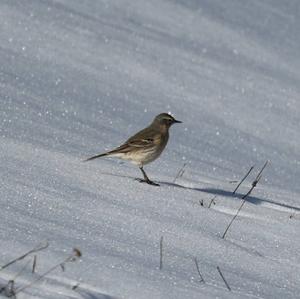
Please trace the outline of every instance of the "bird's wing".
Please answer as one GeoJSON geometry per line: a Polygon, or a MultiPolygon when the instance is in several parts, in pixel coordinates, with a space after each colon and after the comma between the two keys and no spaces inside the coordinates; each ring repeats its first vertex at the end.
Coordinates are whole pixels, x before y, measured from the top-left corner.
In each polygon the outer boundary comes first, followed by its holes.
{"type": "Polygon", "coordinates": [[[154,138],[147,138],[143,139],[139,139],[133,140],[127,142],[128,145],[133,147],[140,148],[151,146],[154,144],[154,138]]]}
{"type": "Polygon", "coordinates": [[[139,132],[130,138],[123,144],[117,148],[109,152],[109,154],[121,152],[121,153],[125,153],[132,150],[136,149],[137,150],[140,148],[146,148],[154,146],[157,142],[158,135],[157,131],[153,130],[149,128],[145,128],[145,129],[139,132]]]}
{"type": "Polygon", "coordinates": [[[136,134],[127,140],[125,144],[126,144],[130,146],[138,148],[143,147],[150,147],[154,145],[159,137],[159,132],[149,127],[147,127],[136,134]]]}
{"type": "Polygon", "coordinates": [[[154,144],[154,139],[149,138],[145,139],[131,139],[129,142],[129,140],[125,143],[117,148],[107,153],[109,154],[122,153],[126,153],[130,151],[135,149],[138,150],[139,148],[143,148],[152,147],[154,144]]]}
{"type": "Polygon", "coordinates": [[[102,154],[97,155],[87,159],[86,161],[92,160],[98,158],[98,157],[107,156],[114,154],[123,153],[127,153],[131,151],[136,149],[137,150],[143,148],[150,148],[157,144],[158,143],[160,138],[160,134],[155,130],[151,128],[147,127],[136,134],[127,140],[125,143],[118,147],[112,150],[102,154]]]}

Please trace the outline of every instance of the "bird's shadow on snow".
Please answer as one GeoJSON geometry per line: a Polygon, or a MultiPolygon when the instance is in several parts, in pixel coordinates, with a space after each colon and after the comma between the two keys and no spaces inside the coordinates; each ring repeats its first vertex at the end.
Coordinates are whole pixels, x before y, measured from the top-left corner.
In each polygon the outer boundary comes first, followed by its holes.
{"type": "MultiPolygon", "coordinates": [[[[157,182],[162,185],[166,185],[184,189],[196,191],[203,192],[215,195],[226,197],[242,199],[245,194],[237,193],[233,194],[233,192],[227,190],[215,188],[205,188],[189,187],[175,183],[166,182],[160,181],[162,182],[157,182]]],[[[272,205],[277,207],[277,209],[286,209],[291,210],[300,211],[300,207],[298,207],[282,203],[275,202],[271,200],[267,199],[263,199],[255,196],[250,195],[245,198],[246,201],[253,204],[258,205],[265,203],[272,205]]]]}
{"type": "MultiPolygon", "coordinates": [[[[168,186],[182,189],[195,191],[200,192],[208,193],[214,195],[225,197],[238,199],[242,199],[245,194],[237,193],[233,194],[233,192],[231,191],[226,190],[217,188],[202,188],[185,186],[177,183],[164,181],[158,181],[156,182],[162,186],[168,186]]],[[[278,210],[287,210],[300,211],[300,207],[290,205],[282,203],[275,202],[271,200],[267,199],[265,199],[250,195],[245,198],[246,201],[253,204],[258,205],[266,203],[278,210]]],[[[116,174],[108,173],[102,173],[102,174],[131,179],[136,180],[138,181],[139,179],[135,177],[127,175],[116,174]]]]}

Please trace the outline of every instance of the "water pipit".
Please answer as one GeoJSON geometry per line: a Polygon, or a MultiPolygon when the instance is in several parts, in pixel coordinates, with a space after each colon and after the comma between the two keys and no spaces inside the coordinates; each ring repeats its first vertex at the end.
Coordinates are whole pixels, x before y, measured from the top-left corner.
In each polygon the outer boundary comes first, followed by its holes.
{"type": "Polygon", "coordinates": [[[144,179],[139,179],[140,182],[144,182],[153,185],[158,186],[160,185],[150,180],[147,175],[143,167],[147,164],[153,161],[159,157],[165,148],[169,138],[169,128],[175,123],[181,123],[181,121],[176,120],[174,117],[166,113],[163,113],[156,116],[151,124],[147,127],[128,139],[125,143],[118,147],[110,151],[93,156],[84,161],[89,161],[97,158],[107,156],[112,157],[116,157],[124,160],[128,160],[139,167],[143,174],[144,179]]]}

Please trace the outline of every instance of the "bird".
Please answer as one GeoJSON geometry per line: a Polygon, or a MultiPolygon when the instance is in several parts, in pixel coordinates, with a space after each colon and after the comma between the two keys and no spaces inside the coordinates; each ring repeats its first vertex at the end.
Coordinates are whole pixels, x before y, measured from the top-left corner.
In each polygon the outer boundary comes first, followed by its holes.
{"type": "Polygon", "coordinates": [[[182,123],[181,121],[177,120],[171,115],[167,113],[161,113],[155,117],[151,124],[131,137],[124,143],[118,147],[109,151],[95,155],[84,160],[86,162],[102,157],[114,157],[129,161],[139,167],[143,175],[143,179],[136,179],[140,182],[146,183],[150,185],[158,186],[160,185],[149,179],[144,169],[144,165],[154,161],[161,155],[167,144],[169,137],[169,128],[176,123],[182,123]]]}

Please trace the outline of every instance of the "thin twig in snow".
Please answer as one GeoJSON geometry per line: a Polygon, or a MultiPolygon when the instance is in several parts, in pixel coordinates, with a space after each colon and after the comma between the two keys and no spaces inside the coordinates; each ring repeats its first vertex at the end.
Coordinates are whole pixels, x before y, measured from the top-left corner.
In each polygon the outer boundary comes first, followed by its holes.
{"type": "Polygon", "coordinates": [[[72,290],[75,290],[79,288],[80,284],[81,283],[78,283],[72,287],[72,290]]]}
{"type": "Polygon", "coordinates": [[[5,297],[12,298],[16,298],[15,280],[20,276],[27,267],[29,265],[30,261],[27,261],[27,262],[15,276],[7,282],[7,284],[1,287],[0,290],[0,294],[4,295],[5,297]]]}
{"type": "Polygon", "coordinates": [[[250,195],[253,190],[257,185],[257,184],[260,180],[262,176],[262,173],[265,168],[269,162],[268,160],[267,160],[261,170],[258,174],[255,179],[252,183],[252,185],[250,189],[242,198],[243,199],[244,199],[250,195]]]}
{"type": "Polygon", "coordinates": [[[220,269],[218,265],[217,268],[217,269],[220,275],[226,286],[229,291],[231,291],[231,289],[225,278],[220,269]]]}
{"type": "Polygon", "coordinates": [[[9,298],[16,299],[15,284],[14,280],[9,280],[7,284],[4,286],[0,288],[0,294],[2,294],[4,296],[9,298]]]}
{"type": "Polygon", "coordinates": [[[161,236],[160,241],[160,264],[159,269],[162,270],[163,266],[163,236],[161,236]]]}
{"type": "Polygon", "coordinates": [[[194,260],[198,274],[200,278],[200,283],[205,283],[205,281],[200,271],[198,261],[196,257],[195,256],[194,260]]]}
{"type": "Polygon", "coordinates": [[[252,187],[251,188],[242,198],[243,199],[241,204],[239,208],[234,216],[228,225],[222,237],[224,239],[230,227],[234,221],[237,217],[240,212],[246,201],[246,199],[251,193],[256,186],[257,184],[260,180],[262,176],[262,173],[265,168],[267,165],[269,161],[266,161],[264,165],[258,174],[255,179],[252,183],[252,187]]]}
{"type": "Polygon", "coordinates": [[[243,200],[239,208],[234,216],[231,220],[226,229],[222,237],[222,239],[225,239],[225,237],[230,227],[234,221],[237,217],[242,208],[246,201],[244,200],[243,200]]]}
{"type": "Polygon", "coordinates": [[[246,174],[239,183],[233,192],[234,195],[240,186],[245,180],[249,175],[253,169],[254,167],[253,165],[248,171],[246,174]]]}
{"type": "Polygon", "coordinates": [[[208,206],[209,209],[213,203],[215,205],[216,204],[215,200],[217,197],[217,195],[215,195],[211,200],[208,206]]]}
{"type": "Polygon", "coordinates": [[[23,259],[29,255],[33,253],[35,253],[41,251],[45,249],[49,246],[49,243],[47,242],[43,243],[41,243],[36,246],[36,247],[19,257],[11,261],[3,266],[0,267],[0,271],[19,261],[23,259]]]}
{"type": "Polygon", "coordinates": [[[185,168],[187,164],[185,163],[184,163],[180,170],[178,172],[173,181],[173,183],[175,183],[177,179],[182,177],[185,171],[185,169],[183,168],[185,168]]]}
{"type": "Polygon", "coordinates": [[[65,264],[68,263],[77,261],[82,255],[80,250],[74,248],[73,251],[66,259],[52,267],[37,278],[28,284],[24,286],[21,287],[15,291],[15,294],[17,294],[20,292],[21,292],[30,287],[42,279],[47,275],[56,269],[60,267],[63,269],[65,269],[65,264]]]}
{"type": "Polygon", "coordinates": [[[295,210],[289,217],[290,219],[295,218],[297,214],[295,210]]]}
{"type": "Polygon", "coordinates": [[[34,255],[33,263],[32,268],[32,273],[35,273],[36,271],[37,259],[37,255],[34,255]]]}

